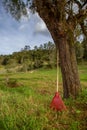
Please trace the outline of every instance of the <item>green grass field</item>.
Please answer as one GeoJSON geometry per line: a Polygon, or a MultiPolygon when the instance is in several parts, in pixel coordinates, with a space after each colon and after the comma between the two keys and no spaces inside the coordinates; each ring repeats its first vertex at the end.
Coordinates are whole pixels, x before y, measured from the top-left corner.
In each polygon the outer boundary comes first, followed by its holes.
{"type": "MultiPolygon", "coordinates": [[[[0,130],[86,130],[87,126],[87,65],[82,64],[84,65],[79,65],[79,72],[81,81],[82,91],[82,92],[76,100],[69,99],[65,100],[64,98],[64,103],[66,104],[67,108],[67,110],[63,112],[56,112],[50,109],[50,103],[53,97],[56,90],[56,69],[45,69],[36,70],[25,73],[6,73],[0,74],[0,130]]],[[[62,83],[61,76],[58,77],[60,77],[59,90],[62,97],[62,83]]]]}

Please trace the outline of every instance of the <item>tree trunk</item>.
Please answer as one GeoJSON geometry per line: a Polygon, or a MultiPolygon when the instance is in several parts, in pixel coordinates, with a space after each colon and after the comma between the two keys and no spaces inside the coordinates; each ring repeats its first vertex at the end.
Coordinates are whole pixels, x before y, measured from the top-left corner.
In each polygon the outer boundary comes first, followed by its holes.
{"type": "MultiPolygon", "coordinates": [[[[78,70],[76,58],[74,46],[74,42],[73,44],[71,43],[69,43],[68,39],[67,41],[68,34],[64,33],[62,32],[64,31],[59,32],[59,29],[56,28],[56,33],[55,35],[55,31],[52,30],[50,31],[53,37],[54,41],[56,45],[56,47],[59,52],[59,57],[61,70],[62,74],[63,84],[63,92],[64,98],[68,98],[71,97],[76,98],[78,95],[81,89],[80,88],[80,82],[78,72],[78,70]]],[[[56,27],[58,27],[57,25],[56,27]]]]}
{"type": "MultiPolygon", "coordinates": [[[[56,47],[59,52],[59,57],[61,70],[62,74],[63,84],[63,92],[64,98],[67,98],[71,97],[76,98],[78,95],[81,89],[80,88],[80,82],[78,72],[78,70],[76,58],[74,46],[74,43],[70,42],[72,43],[69,42],[72,41],[67,39],[70,39],[70,35],[69,35],[63,30],[63,26],[61,26],[62,24],[54,22],[56,23],[54,25],[52,22],[52,26],[49,26],[48,24],[50,23],[47,23],[47,25],[48,28],[51,34],[56,45],[56,47]]],[[[74,37],[74,34],[73,35],[74,37]]]]}
{"type": "Polygon", "coordinates": [[[67,42],[66,36],[58,38],[57,38],[56,35],[54,39],[58,39],[56,40],[56,44],[58,51],[59,49],[59,57],[61,69],[63,81],[63,88],[64,96],[65,98],[69,98],[71,96],[75,98],[77,97],[75,96],[78,96],[80,89],[80,82],[78,74],[77,64],[76,60],[75,51],[73,45],[69,45],[71,44],[67,42]]]}

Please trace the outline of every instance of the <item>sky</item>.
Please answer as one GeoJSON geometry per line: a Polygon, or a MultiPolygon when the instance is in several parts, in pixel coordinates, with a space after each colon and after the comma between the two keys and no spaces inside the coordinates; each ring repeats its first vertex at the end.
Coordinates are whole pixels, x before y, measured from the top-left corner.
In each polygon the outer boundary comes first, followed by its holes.
{"type": "Polygon", "coordinates": [[[41,18],[39,17],[38,13],[33,14],[28,11],[29,18],[28,16],[28,18],[23,16],[22,17],[20,21],[16,21],[11,15],[6,12],[1,4],[0,2],[0,55],[3,54],[12,54],[14,52],[20,51],[25,45],[29,45],[31,48],[32,50],[35,45],[39,46],[41,44],[47,43],[49,41],[53,42],[53,40],[45,24],[41,18]]]}

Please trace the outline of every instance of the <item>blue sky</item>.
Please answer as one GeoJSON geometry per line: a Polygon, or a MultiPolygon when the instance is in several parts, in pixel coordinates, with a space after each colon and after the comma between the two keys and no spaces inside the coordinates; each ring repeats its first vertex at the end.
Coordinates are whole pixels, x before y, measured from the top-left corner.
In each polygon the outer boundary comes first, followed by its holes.
{"type": "Polygon", "coordinates": [[[29,17],[27,18],[23,16],[20,21],[21,22],[16,21],[10,14],[6,13],[6,12],[0,4],[0,54],[10,54],[14,52],[19,51],[20,51],[22,47],[23,49],[25,45],[29,45],[32,49],[35,45],[39,46],[41,44],[45,43],[49,41],[52,41],[53,42],[52,38],[47,28],[46,27],[46,26],[42,20],[39,16],[38,13],[32,14],[28,10],[29,17]]]}

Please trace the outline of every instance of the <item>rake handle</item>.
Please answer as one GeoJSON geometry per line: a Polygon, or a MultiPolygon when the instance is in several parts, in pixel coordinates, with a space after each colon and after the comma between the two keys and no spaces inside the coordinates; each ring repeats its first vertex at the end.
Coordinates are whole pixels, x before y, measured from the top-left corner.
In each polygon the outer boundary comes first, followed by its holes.
{"type": "Polygon", "coordinates": [[[57,93],[59,89],[59,74],[58,63],[59,65],[58,59],[59,55],[58,57],[59,53],[58,55],[58,49],[57,52],[57,93]]]}

